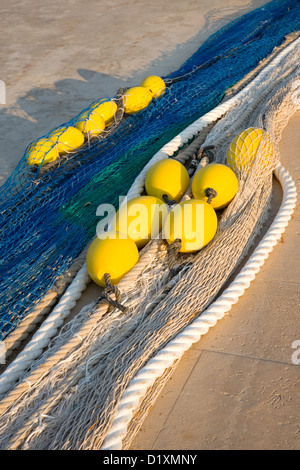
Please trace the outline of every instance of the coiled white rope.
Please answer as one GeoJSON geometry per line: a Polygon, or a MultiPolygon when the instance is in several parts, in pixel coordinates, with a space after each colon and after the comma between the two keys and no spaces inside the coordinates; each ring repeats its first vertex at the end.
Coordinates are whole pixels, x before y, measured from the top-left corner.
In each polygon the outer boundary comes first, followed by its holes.
{"type": "MultiPolygon", "coordinates": [[[[85,263],[53,311],[42,325],[40,329],[34,334],[30,342],[9,366],[5,370],[0,377],[0,397],[10,390],[21,377],[33,360],[39,357],[42,351],[50,342],[55,335],[65,319],[81,296],[85,289],[89,279],[85,263]]],[[[213,123],[222,117],[228,111],[235,106],[249,94],[258,84],[264,80],[267,75],[277,68],[284,59],[300,45],[300,38],[294,41],[278,54],[251,82],[236,95],[204,115],[189,126],[158,151],[148,163],[136,179],[130,189],[127,196],[128,200],[134,197],[141,195],[144,189],[144,184],[145,176],[149,168],[157,161],[171,156],[181,147],[207,126],[213,123]]]]}
{"type": "Polygon", "coordinates": [[[128,426],[140,401],[146,393],[147,389],[154,384],[155,380],[161,376],[175,361],[180,359],[186,351],[204,335],[221,319],[229,312],[232,306],[237,303],[239,299],[250,285],[283,234],[295,209],[297,197],[297,193],[295,183],[285,168],[280,163],[274,173],[283,188],[283,199],[279,210],[271,226],[243,268],[230,285],[217,300],[210,305],[203,313],[171,341],[168,345],[156,354],[137,374],[129,384],[121,399],[109,432],[102,445],[102,450],[122,450],[122,441],[126,435],[128,426]]]}

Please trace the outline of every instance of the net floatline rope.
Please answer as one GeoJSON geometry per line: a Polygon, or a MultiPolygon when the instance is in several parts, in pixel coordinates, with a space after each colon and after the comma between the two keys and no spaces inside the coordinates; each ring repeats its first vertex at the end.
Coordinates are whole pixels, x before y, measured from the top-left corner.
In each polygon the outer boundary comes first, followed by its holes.
{"type": "Polygon", "coordinates": [[[126,120],[115,134],[72,157],[71,164],[66,163],[46,176],[31,188],[32,179],[26,180],[26,163],[24,158],[1,192],[2,201],[1,212],[9,222],[2,230],[3,241],[0,256],[5,262],[0,296],[1,314],[1,339],[5,338],[26,315],[31,311],[78,255],[94,233],[95,208],[93,204],[89,207],[84,206],[91,196],[95,204],[95,190],[101,186],[98,202],[114,202],[119,194],[120,184],[116,184],[122,176],[126,179],[123,189],[125,195],[133,179],[155,151],[196,118],[218,103],[226,89],[247,73],[277,45],[282,43],[286,34],[299,29],[300,23],[300,10],[298,2],[290,0],[282,2],[275,1],[236,20],[209,39],[178,73],[185,77],[183,81],[172,84],[172,91],[140,115],[126,120]],[[199,63],[205,65],[196,69],[199,63]],[[134,131],[129,127],[134,124],[134,131]],[[137,167],[136,154],[139,158],[137,167]]]}
{"type": "MultiPolygon", "coordinates": [[[[84,264],[60,301],[29,343],[14,361],[0,377],[0,398],[9,391],[31,365],[33,361],[39,357],[52,338],[55,336],[72,309],[84,291],[89,281],[89,277],[86,268],[84,264]]],[[[144,189],[144,182],[145,176],[148,170],[155,162],[173,155],[176,151],[205,128],[222,117],[227,111],[234,107],[241,101],[251,94],[251,90],[258,90],[258,95],[252,101],[252,107],[249,103],[248,112],[249,114],[252,108],[262,100],[268,89],[267,87],[259,93],[259,84],[265,79],[263,78],[275,71],[275,75],[281,62],[294,50],[299,47],[300,40],[296,40],[279,54],[250,84],[242,90],[235,96],[201,118],[190,126],[160,150],[150,161],[136,179],[128,193],[128,200],[141,195],[144,189]]],[[[132,281],[132,273],[121,283],[121,289],[125,291],[132,281]]],[[[22,389],[27,390],[27,381],[22,384],[19,384],[17,390],[13,394],[15,400],[22,389]]],[[[41,373],[41,371],[37,373],[33,373],[33,377],[28,381],[34,383],[41,373]]],[[[213,136],[209,143],[216,142],[216,139],[220,140],[220,136],[212,134],[213,136]]],[[[79,341],[79,337],[75,337],[73,343],[70,343],[69,348],[74,347],[74,343],[79,341]]],[[[84,331],[88,333],[91,323],[84,326],[84,331]]],[[[243,119],[247,121],[247,113],[243,111],[243,119]]],[[[270,82],[270,87],[274,86],[275,77],[270,82]]],[[[49,364],[54,365],[54,358],[49,364]]],[[[43,367],[43,373],[46,369],[45,363],[43,367]]],[[[61,355],[67,353],[65,349],[61,355]]],[[[281,82],[282,76],[281,73],[279,79],[281,82]]],[[[83,332],[78,336],[83,337],[83,332]]]]}

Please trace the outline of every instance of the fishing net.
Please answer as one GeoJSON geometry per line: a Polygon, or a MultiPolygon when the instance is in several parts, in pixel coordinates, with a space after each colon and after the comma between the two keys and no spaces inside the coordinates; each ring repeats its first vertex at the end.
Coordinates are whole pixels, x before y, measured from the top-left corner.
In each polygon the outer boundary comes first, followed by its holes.
{"type": "MultiPolygon", "coordinates": [[[[182,67],[164,78],[167,88],[163,96],[152,100],[146,109],[134,115],[127,115],[122,113],[122,96],[125,90],[119,90],[112,99],[120,105],[115,117],[115,121],[100,134],[87,139],[83,145],[75,151],[68,150],[55,161],[48,146],[43,164],[28,166],[28,157],[36,142],[29,145],[14,172],[0,190],[1,237],[0,256],[0,277],[1,281],[0,304],[0,340],[5,340],[21,321],[38,308],[46,294],[53,293],[48,308],[57,300],[67,286],[67,282],[57,283],[72,266],[94,235],[97,222],[96,211],[99,204],[108,203],[118,206],[120,195],[125,195],[134,179],[154,154],[182,130],[219,103],[228,89],[244,77],[283,43],[287,35],[300,29],[300,6],[297,0],[276,0],[237,19],[210,37],[182,67]]],[[[58,136],[65,127],[74,126],[78,120],[89,115],[101,102],[102,96],[77,116],[41,137],[47,140],[54,135],[58,136]]]]}
{"type": "MultiPolygon", "coordinates": [[[[85,307],[60,330],[47,349],[28,369],[16,389],[21,386],[13,401],[13,392],[0,402],[1,416],[0,425],[1,447],[5,449],[102,449],[123,393],[135,374],[159,351],[209,306],[225,287],[233,274],[238,271],[268,219],[272,195],[273,173],[280,159],[279,144],[283,129],[298,107],[295,84],[299,83],[299,40],[295,40],[287,54],[243,89],[226,113],[200,130],[193,140],[181,146],[172,157],[182,162],[190,169],[192,161],[197,161],[198,169],[208,163],[204,150],[213,147],[214,162],[227,164],[227,151],[234,137],[246,129],[257,128],[264,130],[258,146],[256,132],[250,133],[250,141],[244,134],[235,144],[235,149],[257,146],[256,159],[250,165],[247,153],[240,160],[237,172],[239,184],[238,193],[228,207],[219,213],[218,230],[212,242],[199,252],[191,254],[171,253],[164,239],[151,240],[140,253],[140,261],[118,286],[121,294],[120,302],[128,308],[125,312],[109,308],[106,302],[93,302],[85,307]]],[[[124,441],[124,449],[128,447],[155,395],[172,371],[167,369],[154,388],[147,394],[139,411],[133,418],[124,441]]],[[[191,197],[190,187],[183,198],[191,197]]],[[[132,196],[134,183],[127,194],[132,196]]]]}

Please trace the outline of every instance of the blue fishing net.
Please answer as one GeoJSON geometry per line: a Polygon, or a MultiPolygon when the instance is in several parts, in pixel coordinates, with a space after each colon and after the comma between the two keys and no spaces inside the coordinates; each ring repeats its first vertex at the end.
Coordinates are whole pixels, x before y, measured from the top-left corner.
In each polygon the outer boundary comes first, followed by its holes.
{"type": "MultiPolygon", "coordinates": [[[[239,81],[284,41],[286,35],[300,29],[300,2],[296,0],[275,0],[231,22],[209,38],[178,70],[163,78],[167,84],[167,89],[161,97],[152,100],[146,109],[136,114],[124,116],[115,128],[87,142],[75,152],[49,165],[33,167],[28,165],[27,158],[30,145],[13,173],[0,190],[1,239],[0,252],[0,340],[5,338],[38,303],[54,284],[58,277],[66,271],[85,246],[95,235],[96,226],[99,220],[96,215],[97,206],[104,203],[112,203],[117,209],[120,195],[125,195],[135,178],[150,159],[161,147],[191,123],[216,106],[221,100],[226,90],[239,81]]],[[[75,117],[62,126],[75,126],[79,116],[75,117]]],[[[92,110],[99,102],[95,101],[86,111],[92,110]]]]}

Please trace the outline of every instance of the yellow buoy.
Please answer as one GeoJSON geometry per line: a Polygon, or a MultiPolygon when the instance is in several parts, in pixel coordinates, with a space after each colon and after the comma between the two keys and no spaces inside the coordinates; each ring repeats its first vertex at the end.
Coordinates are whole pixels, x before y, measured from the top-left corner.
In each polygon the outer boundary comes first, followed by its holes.
{"type": "Polygon", "coordinates": [[[80,130],[83,134],[88,135],[91,137],[101,134],[104,131],[105,127],[105,122],[102,116],[96,112],[95,113],[94,111],[89,114],[86,112],[80,116],[80,117],[76,124],[76,128],[80,130]]]}
{"type": "Polygon", "coordinates": [[[183,201],[176,205],[168,215],[164,227],[164,236],[169,245],[180,239],[181,245],[180,252],[192,252],[200,250],[210,242],[215,236],[217,229],[217,216],[215,211],[210,204],[202,200],[191,199],[189,200],[183,201]]]}
{"type": "Polygon", "coordinates": [[[51,141],[57,145],[57,149],[60,155],[62,155],[73,151],[77,149],[83,145],[85,139],[83,133],[75,127],[69,126],[70,127],[65,127],[58,129],[50,134],[51,141]]]}
{"type": "Polygon", "coordinates": [[[148,171],[145,180],[145,189],[147,194],[158,198],[164,200],[165,194],[169,200],[174,200],[179,202],[188,188],[190,181],[188,172],[184,166],[179,161],[172,159],[163,159],[152,165],[148,171]]]}
{"type": "Polygon", "coordinates": [[[115,101],[111,100],[102,100],[102,102],[95,107],[93,111],[94,112],[100,114],[104,121],[106,126],[110,125],[114,120],[115,115],[117,111],[117,105],[115,101]]]}
{"type": "Polygon", "coordinates": [[[55,145],[52,141],[47,138],[42,138],[33,143],[29,148],[27,152],[27,164],[30,166],[36,165],[39,166],[43,166],[48,163],[52,162],[58,159],[59,155],[55,145]]]}
{"type": "Polygon", "coordinates": [[[192,192],[195,199],[200,199],[205,201],[209,201],[212,207],[217,210],[226,207],[232,200],[235,196],[238,189],[238,181],[236,175],[228,166],[218,163],[211,163],[199,169],[194,176],[192,183],[192,192]]]}
{"type": "Polygon", "coordinates": [[[145,246],[150,240],[155,238],[160,232],[167,216],[168,212],[167,206],[158,198],[151,196],[141,196],[132,199],[123,204],[117,212],[112,225],[112,229],[125,234],[134,241],[139,249],[145,246]]]}
{"type": "Polygon", "coordinates": [[[158,77],[160,76],[151,75],[143,79],[143,80],[140,85],[149,89],[153,97],[153,98],[157,98],[162,95],[165,91],[166,87],[166,85],[162,78],[158,77]]]}
{"type": "MultiPolygon", "coordinates": [[[[252,127],[243,131],[236,136],[228,147],[227,154],[227,161],[230,168],[237,174],[244,170],[249,171],[254,162],[264,134],[263,130],[259,128],[252,128],[252,127]]],[[[263,151],[263,156],[264,160],[261,166],[265,166],[269,163],[272,152],[272,145],[271,140],[269,137],[263,151]]]]}
{"type": "Polygon", "coordinates": [[[103,287],[106,287],[104,275],[109,273],[111,285],[117,285],[122,279],[135,265],[138,261],[139,257],[138,249],[136,245],[132,240],[117,232],[112,231],[102,234],[103,238],[95,238],[89,246],[86,257],[86,265],[89,275],[93,281],[103,287]]]}
{"type": "Polygon", "coordinates": [[[49,135],[49,139],[55,143],[57,143],[57,140],[59,136],[61,136],[66,130],[67,128],[68,127],[64,125],[52,131],[49,135]]]}
{"type": "Polygon", "coordinates": [[[140,86],[130,88],[125,92],[123,96],[124,104],[124,113],[131,114],[136,113],[144,109],[148,106],[152,99],[152,94],[147,88],[140,86]]]}

